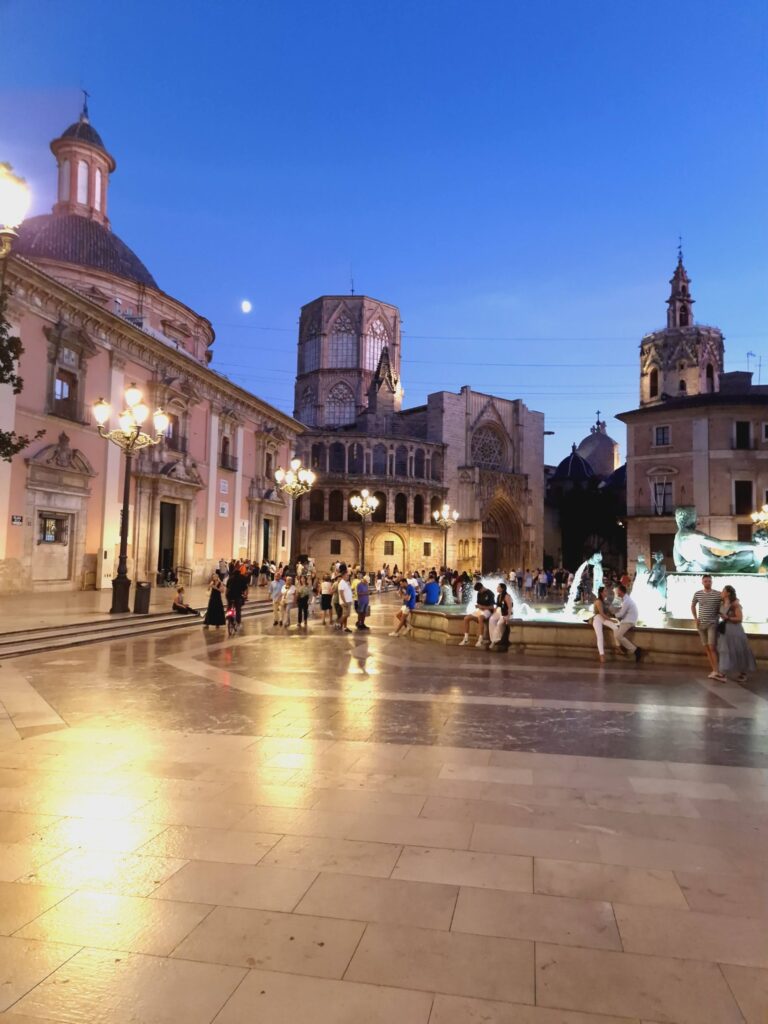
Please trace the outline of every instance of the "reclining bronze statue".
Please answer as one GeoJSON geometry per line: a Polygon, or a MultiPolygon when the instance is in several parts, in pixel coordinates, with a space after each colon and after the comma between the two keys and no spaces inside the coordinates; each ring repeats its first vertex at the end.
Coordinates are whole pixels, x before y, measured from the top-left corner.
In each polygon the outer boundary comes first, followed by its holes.
{"type": "Polygon", "coordinates": [[[677,572],[696,573],[759,573],[768,555],[768,531],[763,529],[756,531],[752,541],[722,540],[695,529],[697,518],[696,509],[691,506],[676,507],[675,514],[677,532],[674,539],[673,556],[677,572]]]}

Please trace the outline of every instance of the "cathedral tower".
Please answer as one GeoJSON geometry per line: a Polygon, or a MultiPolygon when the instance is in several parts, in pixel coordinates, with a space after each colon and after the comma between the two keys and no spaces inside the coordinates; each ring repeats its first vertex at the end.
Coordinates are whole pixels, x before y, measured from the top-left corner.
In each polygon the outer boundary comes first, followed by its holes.
{"type": "Polygon", "coordinates": [[[689,278],[683,262],[682,250],[678,250],[677,266],[670,281],[671,289],[667,304],[667,327],[644,335],[640,348],[641,377],[640,382],[640,406],[671,399],[719,391],[719,377],[723,370],[723,334],[718,328],[694,323],[689,278]]]}
{"type": "Polygon", "coordinates": [[[388,379],[394,382],[393,411],[400,411],[402,396],[400,384],[400,313],[396,307],[365,296],[339,295],[321,297],[302,307],[300,316],[297,373],[295,387],[294,416],[307,426],[332,429],[351,425],[368,406],[370,392],[383,356],[388,370],[388,379]]]}

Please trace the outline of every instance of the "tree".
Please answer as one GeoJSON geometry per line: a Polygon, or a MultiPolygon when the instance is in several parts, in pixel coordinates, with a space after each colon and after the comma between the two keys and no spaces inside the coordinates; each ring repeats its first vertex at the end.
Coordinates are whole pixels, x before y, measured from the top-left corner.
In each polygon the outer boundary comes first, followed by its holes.
{"type": "MultiPolygon", "coordinates": [[[[7,294],[4,289],[0,289],[0,384],[10,385],[14,395],[20,394],[23,388],[23,380],[17,372],[19,360],[24,351],[20,337],[11,334],[10,325],[6,318],[7,294]]],[[[15,430],[8,431],[0,430],[0,459],[10,462],[14,455],[26,448],[31,442],[43,436],[46,431],[40,430],[32,437],[18,434],[15,430]]]]}

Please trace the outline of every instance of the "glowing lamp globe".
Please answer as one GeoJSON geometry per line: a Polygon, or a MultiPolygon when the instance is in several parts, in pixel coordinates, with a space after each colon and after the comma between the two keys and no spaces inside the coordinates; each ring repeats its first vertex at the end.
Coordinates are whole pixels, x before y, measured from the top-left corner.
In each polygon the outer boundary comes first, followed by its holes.
{"type": "Polygon", "coordinates": [[[99,426],[103,426],[108,420],[111,414],[111,406],[105,399],[101,398],[93,405],[93,412],[94,418],[99,426]]]}
{"type": "Polygon", "coordinates": [[[25,180],[13,173],[9,163],[0,163],[0,228],[12,231],[24,220],[30,205],[31,197],[29,188],[25,180]]]}

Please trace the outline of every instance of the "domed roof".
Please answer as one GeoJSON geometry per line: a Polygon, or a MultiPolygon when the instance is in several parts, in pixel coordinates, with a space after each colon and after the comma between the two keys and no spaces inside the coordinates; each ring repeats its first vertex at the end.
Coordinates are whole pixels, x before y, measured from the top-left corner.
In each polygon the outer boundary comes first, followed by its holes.
{"type": "Polygon", "coordinates": [[[19,229],[19,236],[14,245],[14,252],[31,260],[45,259],[97,269],[157,289],[157,284],[147,268],[131,249],[104,225],[92,219],[75,214],[46,214],[30,218],[23,222],[19,229]]]}
{"type": "Polygon", "coordinates": [[[601,476],[608,477],[618,466],[618,443],[606,433],[606,422],[598,419],[597,423],[591,427],[590,433],[581,441],[577,448],[577,453],[590,462],[594,471],[601,476]]]}
{"type": "Polygon", "coordinates": [[[61,138],[74,138],[93,145],[106,151],[102,140],[99,134],[93,127],[85,115],[81,115],[80,119],[71,125],[62,133],[61,138]]]}
{"type": "Polygon", "coordinates": [[[585,482],[595,476],[594,472],[589,462],[578,453],[574,443],[571,453],[559,463],[553,475],[552,479],[558,481],[585,482]]]}

